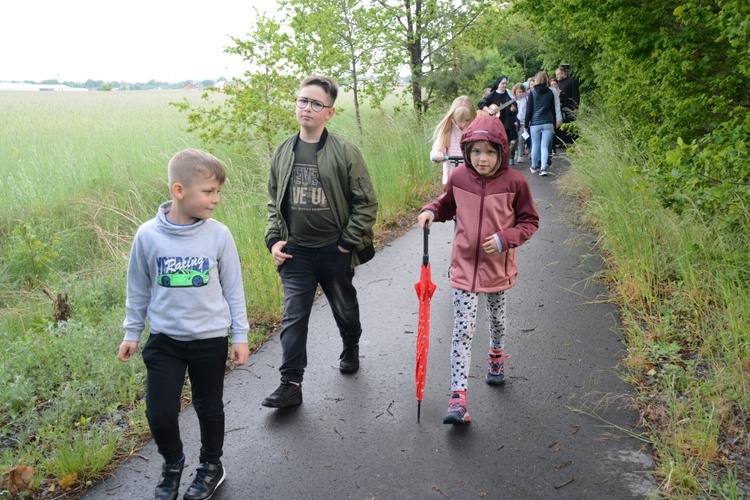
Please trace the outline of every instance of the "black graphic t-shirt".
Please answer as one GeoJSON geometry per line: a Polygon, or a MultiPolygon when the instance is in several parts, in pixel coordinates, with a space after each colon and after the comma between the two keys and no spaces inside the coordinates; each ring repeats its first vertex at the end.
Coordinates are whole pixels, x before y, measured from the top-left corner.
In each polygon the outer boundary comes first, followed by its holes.
{"type": "Polygon", "coordinates": [[[315,248],[323,247],[335,242],[339,239],[340,234],[319,176],[317,161],[317,143],[307,143],[298,139],[294,152],[295,158],[287,193],[286,214],[289,230],[289,241],[297,245],[315,248]]]}

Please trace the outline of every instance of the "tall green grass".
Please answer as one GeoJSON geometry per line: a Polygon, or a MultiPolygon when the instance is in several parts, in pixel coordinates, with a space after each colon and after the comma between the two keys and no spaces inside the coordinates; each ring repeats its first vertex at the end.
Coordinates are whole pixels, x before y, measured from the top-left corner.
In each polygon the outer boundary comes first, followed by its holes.
{"type": "Polygon", "coordinates": [[[622,309],[622,328],[628,347],[627,365],[631,381],[639,387],[639,405],[658,460],[657,474],[665,494],[679,498],[698,496],[734,498],[740,495],[737,462],[750,447],[748,424],[750,417],[750,330],[747,323],[750,316],[750,272],[746,262],[750,249],[748,226],[733,234],[718,233],[709,220],[700,219],[697,211],[681,217],[661,207],[638,172],[648,161],[632,142],[625,123],[601,111],[589,112],[578,123],[582,137],[572,153],[572,169],[562,182],[567,192],[581,199],[583,220],[595,227],[599,235],[598,244],[608,264],[607,276],[612,285],[613,294],[622,309]]]}
{"type": "MultiPolygon", "coordinates": [[[[106,471],[117,458],[129,454],[148,434],[143,412],[144,368],[141,362],[121,363],[116,360],[124,313],[126,265],[133,234],[140,224],[154,215],[159,204],[169,197],[165,169],[170,156],[182,148],[203,146],[183,132],[186,118],[168,103],[200,96],[176,91],[159,92],[0,93],[0,202],[5,208],[0,214],[0,345],[0,470],[5,475],[22,464],[35,468],[31,490],[50,492],[50,488],[75,488],[106,471]],[[58,322],[63,306],[69,306],[73,315],[66,321],[58,322]]],[[[267,151],[241,156],[226,148],[213,152],[227,164],[228,178],[215,217],[230,227],[240,251],[254,347],[262,343],[280,317],[283,293],[265,242],[267,151]]],[[[362,146],[380,202],[378,227],[389,225],[415,207],[439,186],[439,176],[427,160],[429,148],[422,125],[388,111],[363,109],[367,125],[364,138],[357,135],[351,104],[346,95],[340,97],[331,127],[362,146]]]]}

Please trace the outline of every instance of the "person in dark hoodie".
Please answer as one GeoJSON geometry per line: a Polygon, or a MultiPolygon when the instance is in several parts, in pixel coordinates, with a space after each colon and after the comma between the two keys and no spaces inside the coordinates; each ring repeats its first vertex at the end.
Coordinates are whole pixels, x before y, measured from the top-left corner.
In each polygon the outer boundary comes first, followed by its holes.
{"type": "Polygon", "coordinates": [[[547,167],[551,143],[555,129],[560,127],[562,118],[557,116],[554,93],[548,88],[549,80],[546,72],[538,72],[535,76],[535,85],[527,99],[527,107],[524,127],[531,135],[531,165],[530,170],[533,174],[540,170],[540,176],[547,176],[547,167]]]}
{"type": "Polygon", "coordinates": [[[509,149],[508,140],[501,122],[490,116],[480,116],[475,119],[464,132],[461,141],[465,163],[452,172],[442,194],[434,201],[424,206],[418,217],[419,228],[430,227],[433,221],[444,222],[456,218],[456,227],[450,265],[450,284],[453,289],[454,321],[451,355],[452,391],[448,410],[443,419],[444,424],[462,424],[470,421],[466,394],[471,363],[471,345],[476,323],[479,294],[485,294],[490,336],[486,382],[491,385],[500,385],[505,382],[504,361],[508,356],[504,351],[507,321],[506,304],[506,291],[515,285],[518,274],[516,248],[531,238],[540,225],[528,181],[522,173],[509,167],[509,149]]]}

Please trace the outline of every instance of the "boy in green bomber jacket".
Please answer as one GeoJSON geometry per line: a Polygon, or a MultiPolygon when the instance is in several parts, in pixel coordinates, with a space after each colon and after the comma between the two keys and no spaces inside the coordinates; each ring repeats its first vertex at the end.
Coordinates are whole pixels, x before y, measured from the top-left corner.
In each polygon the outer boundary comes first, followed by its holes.
{"type": "Polygon", "coordinates": [[[309,318],[318,283],[327,297],[343,342],[343,350],[340,356],[340,371],[348,375],[359,370],[359,340],[362,332],[356,290],[352,283],[355,266],[370,260],[374,255],[372,228],[376,220],[377,200],[364,159],[357,148],[336,135],[327,133],[326,123],[335,113],[334,104],[339,90],[336,82],[325,76],[310,76],[302,81],[295,103],[300,132],[282,142],[272,157],[268,183],[269,201],[265,241],[281,277],[285,295],[280,337],[282,347],[281,384],[271,395],[263,400],[262,406],[277,408],[295,406],[302,403],[301,385],[307,361],[306,348],[309,318]]]}

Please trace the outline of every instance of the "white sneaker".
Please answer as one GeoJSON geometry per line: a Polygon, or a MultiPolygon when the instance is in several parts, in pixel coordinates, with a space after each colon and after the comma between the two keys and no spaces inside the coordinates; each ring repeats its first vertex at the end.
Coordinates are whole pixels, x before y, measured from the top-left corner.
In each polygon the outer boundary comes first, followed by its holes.
{"type": "Polygon", "coordinates": [[[516,160],[517,163],[521,163],[525,161],[524,160],[523,157],[518,157],[516,160]]]}
{"type": "Polygon", "coordinates": [[[534,166],[531,166],[530,168],[530,172],[532,173],[536,173],[538,170],[538,168],[534,166]]]}
{"type": "Polygon", "coordinates": [[[542,176],[547,176],[547,172],[546,169],[543,169],[541,170],[539,175],[542,176]]]}

